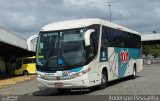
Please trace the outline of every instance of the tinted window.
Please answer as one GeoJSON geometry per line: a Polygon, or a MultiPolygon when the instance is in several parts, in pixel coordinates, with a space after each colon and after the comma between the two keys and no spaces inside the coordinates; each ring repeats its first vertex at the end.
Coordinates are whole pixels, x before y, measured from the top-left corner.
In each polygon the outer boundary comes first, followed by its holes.
{"type": "Polygon", "coordinates": [[[100,58],[100,62],[104,62],[108,60],[108,48],[107,48],[109,44],[109,40],[108,42],[109,36],[109,29],[104,27],[103,25],[102,30],[102,34],[101,41],[101,45],[100,58]]]}
{"type": "Polygon", "coordinates": [[[98,50],[99,36],[100,29],[100,25],[92,25],[91,27],[90,25],[88,29],[95,29],[95,32],[92,33],[90,37],[90,43],[91,45],[87,47],[87,52],[86,50],[87,54],[86,52],[87,56],[87,60],[88,59],[91,61],[97,54],[98,50]]]}
{"type": "Polygon", "coordinates": [[[35,58],[31,59],[23,59],[23,64],[34,63],[35,63],[35,58]]]}
{"type": "Polygon", "coordinates": [[[103,26],[104,31],[101,33],[105,33],[107,37],[109,42],[108,43],[109,47],[117,47],[132,48],[140,48],[141,46],[141,39],[140,35],[135,34],[127,32],[112,28],[105,27],[103,26]]]}

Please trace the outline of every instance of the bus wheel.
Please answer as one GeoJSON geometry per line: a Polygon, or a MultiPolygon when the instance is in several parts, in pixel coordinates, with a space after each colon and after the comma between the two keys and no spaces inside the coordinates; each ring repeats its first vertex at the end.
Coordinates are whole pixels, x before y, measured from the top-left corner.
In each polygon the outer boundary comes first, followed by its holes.
{"type": "Polygon", "coordinates": [[[135,79],[137,74],[136,69],[136,65],[134,64],[133,68],[133,72],[132,79],[135,79]]]}
{"type": "Polygon", "coordinates": [[[23,75],[28,75],[28,71],[24,70],[26,71],[23,71],[23,75]]]}
{"type": "Polygon", "coordinates": [[[104,69],[102,72],[101,80],[101,84],[99,85],[99,89],[103,89],[107,87],[108,80],[106,71],[104,69]]]}

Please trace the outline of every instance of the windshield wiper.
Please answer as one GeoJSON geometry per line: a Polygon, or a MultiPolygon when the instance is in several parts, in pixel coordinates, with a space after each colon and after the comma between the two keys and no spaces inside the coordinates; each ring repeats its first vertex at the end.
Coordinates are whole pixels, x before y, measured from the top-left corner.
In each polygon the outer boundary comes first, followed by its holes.
{"type": "Polygon", "coordinates": [[[47,69],[48,63],[49,63],[51,59],[54,59],[54,57],[48,57],[46,60],[44,67],[47,69]]]}
{"type": "Polygon", "coordinates": [[[70,68],[70,64],[67,62],[70,61],[66,58],[65,57],[63,52],[61,48],[60,50],[60,54],[62,57],[66,65],[66,66],[70,68]],[[66,62],[66,60],[67,60],[67,61],[66,62]]]}
{"type": "Polygon", "coordinates": [[[53,37],[53,38],[49,43],[48,47],[50,47],[51,44],[51,48],[49,48],[48,52],[49,50],[48,58],[47,58],[44,66],[45,66],[46,69],[48,65],[48,64],[50,61],[50,60],[55,58],[57,56],[50,57],[52,53],[54,53],[55,50],[52,50],[56,47],[54,47],[56,43],[55,41],[56,37],[53,37]],[[53,43],[54,43],[54,44],[53,45],[53,43]]]}

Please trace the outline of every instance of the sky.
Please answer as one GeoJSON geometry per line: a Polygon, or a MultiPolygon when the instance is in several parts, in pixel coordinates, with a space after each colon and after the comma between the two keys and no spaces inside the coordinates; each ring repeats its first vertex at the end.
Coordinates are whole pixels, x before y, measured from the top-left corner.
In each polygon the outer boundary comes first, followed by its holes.
{"type": "Polygon", "coordinates": [[[0,26],[12,32],[16,33],[22,37],[27,38],[31,35],[38,34],[39,30],[44,26],[47,24],[56,22],[58,21],[75,19],[88,18],[99,18],[105,20],[109,20],[109,12],[108,1],[111,5],[111,10],[112,22],[142,33],[150,33],[154,31],[160,32],[160,0],[0,0],[0,26]]]}

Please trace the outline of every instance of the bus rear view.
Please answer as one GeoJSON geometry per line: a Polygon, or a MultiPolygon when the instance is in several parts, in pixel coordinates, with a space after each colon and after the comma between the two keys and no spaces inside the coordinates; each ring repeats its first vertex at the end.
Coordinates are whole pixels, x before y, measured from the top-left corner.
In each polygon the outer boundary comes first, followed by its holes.
{"type": "MultiPolygon", "coordinates": [[[[108,51],[102,52],[102,47],[101,43],[102,39],[102,29],[101,20],[97,19],[88,19],[83,20],[77,20],[60,22],[47,25],[41,29],[40,33],[39,34],[36,53],[36,59],[37,75],[38,87],[41,89],[59,89],[66,88],[64,89],[73,88],[85,88],[94,86],[99,85],[100,88],[105,88],[107,84],[107,82],[116,79],[120,78],[118,77],[111,77],[111,71],[109,71],[110,66],[108,61],[107,61],[109,58],[109,50],[106,42],[106,48],[108,51]],[[100,59],[102,56],[104,60],[107,60],[105,62],[100,59]]],[[[136,72],[138,72],[142,70],[141,64],[140,63],[142,62],[137,62],[137,60],[133,61],[136,62],[138,67],[140,64],[141,69],[136,68],[136,72]]],[[[130,69],[131,70],[130,74],[128,74],[125,76],[134,75],[133,71],[130,69]]],[[[118,62],[114,64],[117,66],[118,62]]],[[[117,72],[114,72],[118,74],[118,69],[117,72]]]]}

